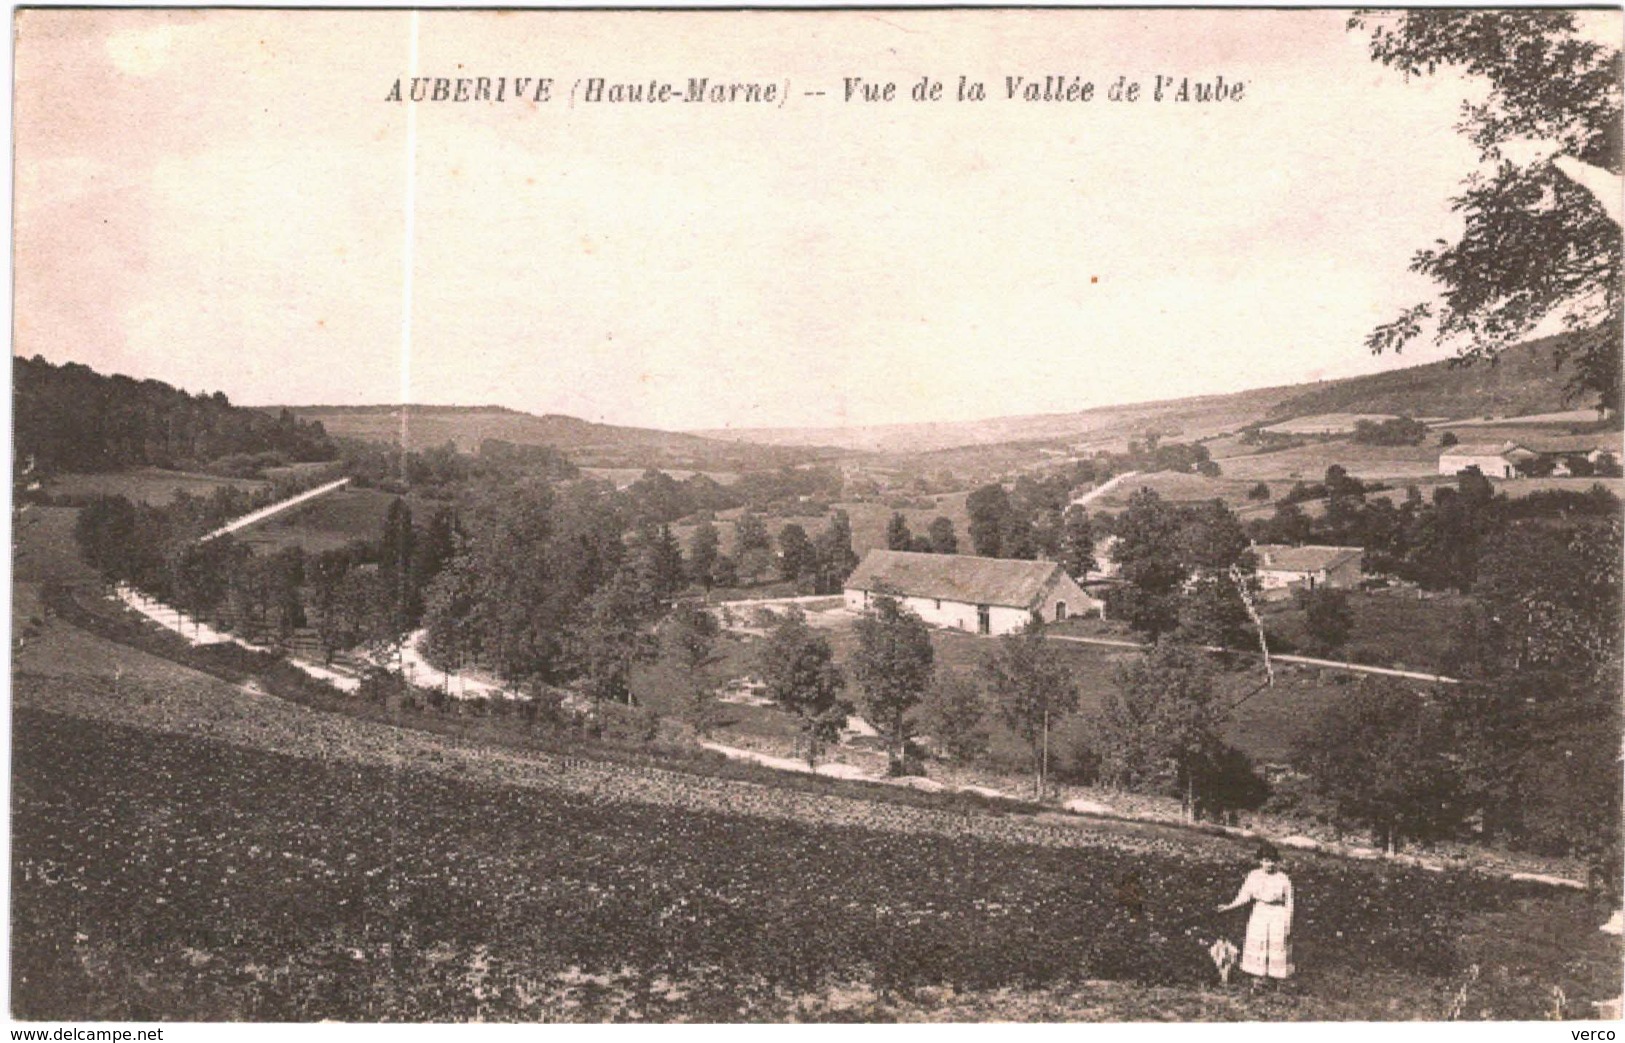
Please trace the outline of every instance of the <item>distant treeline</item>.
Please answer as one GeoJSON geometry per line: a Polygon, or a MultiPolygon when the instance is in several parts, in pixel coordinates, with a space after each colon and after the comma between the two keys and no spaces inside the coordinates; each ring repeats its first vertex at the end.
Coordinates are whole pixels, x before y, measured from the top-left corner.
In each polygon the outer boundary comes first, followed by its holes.
{"type": "Polygon", "coordinates": [[[14,358],[15,460],[45,472],[100,472],[138,466],[241,472],[274,464],[332,460],[337,450],[320,423],[302,422],[285,410],[276,415],[232,405],[223,393],[193,395],[159,381],[100,374],[78,363],[55,365],[37,356],[31,359],[14,358]]]}
{"type": "Polygon", "coordinates": [[[554,446],[518,444],[492,438],[484,439],[475,453],[463,453],[454,442],[403,452],[397,446],[343,437],[339,442],[345,470],[360,487],[374,487],[397,494],[410,492],[447,500],[476,480],[512,481],[526,478],[569,480],[579,477],[579,468],[554,446]]]}

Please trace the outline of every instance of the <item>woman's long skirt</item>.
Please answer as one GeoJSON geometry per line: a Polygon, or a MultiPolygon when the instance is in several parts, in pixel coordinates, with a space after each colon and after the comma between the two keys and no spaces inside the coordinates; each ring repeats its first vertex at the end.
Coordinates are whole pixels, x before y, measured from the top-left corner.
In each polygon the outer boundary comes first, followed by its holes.
{"type": "Polygon", "coordinates": [[[1290,937],[1290,919],[1286,906],[1255,901],[1247,929],[1240,967],[1245,973],[1262,977],[1287,978],[1293,973],[1290,937]]]}

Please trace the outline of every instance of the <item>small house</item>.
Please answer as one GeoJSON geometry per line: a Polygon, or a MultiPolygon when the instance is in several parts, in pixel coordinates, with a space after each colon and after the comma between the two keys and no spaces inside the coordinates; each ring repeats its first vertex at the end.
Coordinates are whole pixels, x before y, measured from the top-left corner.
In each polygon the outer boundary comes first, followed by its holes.
{"type": "Polygon", "coordinates": [[[1265,598],[1288,596],[1295,589],[1349,589],[1358,586],[1362,573],[1364,551],[1361,547],[1266,545],[1253,545],[1252,550],[1257,559],[1257,573],[1265,598]]]}
{"type": "Polygon", "coordinates": [[[1029,620],[1058,621],[1079,614],[1102,614],[1103,602],[1087,594],[1057,562],[1000,559],[965,555],[944,555],[876,549],[870,551],[844,584],[845,607],[854,612],[863,612],[876,594],[891,594],[930,624],[982,634],[1006,634],[1021,629],[1029,620]]]}

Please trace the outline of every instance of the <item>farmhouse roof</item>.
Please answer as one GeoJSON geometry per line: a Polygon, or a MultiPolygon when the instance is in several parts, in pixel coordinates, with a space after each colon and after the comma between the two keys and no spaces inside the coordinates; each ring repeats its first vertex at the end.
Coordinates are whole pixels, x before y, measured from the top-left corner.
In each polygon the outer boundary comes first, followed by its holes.
{"type": "Polygon", "coordinates": [[[1547,455],[1589,453],[1595,451],[1618,451],[1609,445],[1604,437],[1595,434],[1589,435],[1546,437],[1526,444],[1529,449],[1547,455]]]}
{"type": "Polygon", "coordinates": [[[1361,547],[1324,546],[1318,545],[1297,546],[1285,545],[1256,545],[1252,548],[1258,559],[1260,568],[1276,570],[1302,572],[1315,572],[1337,568],[1352,559],[1359,559],[1364,555],[1361,547]]]}
{"type": "Polygon", "coordinates": [[[871,549],[844,585],[848,589],[873,591],[885,586],[907,596],[934,598],[966,603],[1030,608],[1062,569],[1059,563],[979,557],[966,555],[945,555],[871,549]]]}
{"type": "Polygon", "coordinates": [[[1445,448],[1441,453],[1441,459],[1463,457],[1503,457],[1515,447],[1512,443],[1504,442],[1498,443],[1462,443],[1445,448]]]}

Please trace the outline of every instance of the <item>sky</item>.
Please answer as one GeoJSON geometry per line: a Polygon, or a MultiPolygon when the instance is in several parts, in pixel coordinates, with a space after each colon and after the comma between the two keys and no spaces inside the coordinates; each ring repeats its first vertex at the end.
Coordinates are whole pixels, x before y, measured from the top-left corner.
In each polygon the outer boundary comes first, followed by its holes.
{"type": "Polygon", "coordinates": [[[1448,74],[1410,81],[1372,62],[1341,11],[518,12],[27,10],[16,15],[14,351],[226,394],[241,404],[481,403],[663,429],[896,423],[1046,413],[1351,375],[1444,357],[1442,348],[1374,358],[1361,345],[1370,329],[1433,291],[1406,268],[1413,251],[1460,229],[1447,201],[1477,156],[1452,127],[1473,86],[1448,74]],[[777,84],[783,105],[586,104],[577,81],[682,83],[697,77],[777,84]],[[398,77],[552,77],[550,102],[388,101],[398,77]],[[1157,74],[1246,84],[1239,102],[1108,101],[1119,75],[1149,88],[1157,74]],[[1089,103],[1006,101],[1005,76],[1093,81],[1089,103]],[[922,76],[940,80],[951,98],[961,76],[986,84],[985,102],[907,100],[922,76]],[[898,84],[899,101],[844,101],[844,77],[898,84]]]}

